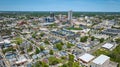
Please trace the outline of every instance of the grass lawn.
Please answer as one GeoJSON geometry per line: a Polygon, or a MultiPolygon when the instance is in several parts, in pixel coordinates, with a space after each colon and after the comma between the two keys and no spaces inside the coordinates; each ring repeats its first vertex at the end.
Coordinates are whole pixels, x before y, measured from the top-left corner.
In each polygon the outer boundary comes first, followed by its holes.
{"type": "Polygon", "coordinates": [[[102,48],[98,49],[95,53],[94,51],[93,55],[98,56],[102,54],[107,55],[108,55],[109,51],[105,49],[102,48]]]}

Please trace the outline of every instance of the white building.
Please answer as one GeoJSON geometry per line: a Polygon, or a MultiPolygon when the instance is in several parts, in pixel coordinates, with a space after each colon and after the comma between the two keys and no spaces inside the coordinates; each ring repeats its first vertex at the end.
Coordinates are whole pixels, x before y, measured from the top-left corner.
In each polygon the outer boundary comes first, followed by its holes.
{"type": "Polygon", "coordinates": [[[82,65],[88,67],[90,67],[91,62],[95,57],[93,55],[86,53],[85,54],[79,57],[80,63],[82,65]]]}
{"type": "Polygon", "coordinates": [[[72,11],[69,11],[68,14],[68,21],[71,22],[72,18],[72,11]]]}
{"type": "Polygon", "coordinates": [[[106,49],[111,50],[114,45],[109,43],[107,43],[102,46],[102,47],[106,49]]]}
{"type": "Polygon", "coordinates": [[[10,40],[6,39],[5,41],[4,39],[4,43],[10,44],[11,43],[10,40]]]}
{"type": "Polygon", "coordinates": [[[110,57],[109,57],[105,55],[100,55],[100,56],[93,60],[91,64],[91,67],[108,67],[109,65],[110,57]]]}

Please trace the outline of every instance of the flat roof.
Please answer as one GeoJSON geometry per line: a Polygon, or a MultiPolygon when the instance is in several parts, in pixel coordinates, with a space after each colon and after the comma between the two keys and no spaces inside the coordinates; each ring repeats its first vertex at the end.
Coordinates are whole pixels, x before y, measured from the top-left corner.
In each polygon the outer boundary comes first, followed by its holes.
{"type": "Polygon", "coordinates": [[[4,41],[0,41],[0,45],[2,43],[4,43],[4,41]]]}
{"type": "Polygon", "coordinates": [[[109,49],[110,49],[115,45],[108,43],[104,44],[102,47],[109,49]]]}
{"type": "Polygon", "coordinates": [[[111,58],[105,55],[100,55],[100,56],[93,60],[92,62],[96,64],[102,65],[106,60],[110,59],[111,58]]]}
{"type": "Polygon", "coordinates": [[[10,43],[10,40],[7,39],[3,41],[6,43],[10,43]]]}
{"type": "Polygon", "coordinates": [[[81,59],[83,61],[87,62],[91,61],[94,57],[93,55],[86,53],[85,54],[79,57],[79,59],[81,59]]]}

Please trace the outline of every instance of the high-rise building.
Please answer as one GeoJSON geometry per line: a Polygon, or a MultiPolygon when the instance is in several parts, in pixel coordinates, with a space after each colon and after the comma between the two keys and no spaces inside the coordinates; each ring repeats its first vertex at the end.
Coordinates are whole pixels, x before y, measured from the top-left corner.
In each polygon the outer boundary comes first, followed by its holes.
{"type": "Polygon", "coordinates": [[[59,14],[59,20],[62,21],[62,14],[59,14]]]}
{"type": "Polygon", "coordinates": [[[54,21],[55,20],[55,16],[53,12],[50,12],[50,18],[54,21]]]}
{"type": "Polygon", "coordinates": [[[71,9],[68,13],[68,22],[72,23],[72,11],[71,9]]]}
{"type": "Polygon", "coordinates": [[[71,9],[68,13],[68,21],[73,27],[72,16],[72,11],[71,9]]]}
{"type": "Polygon", "coordinates": [[[50,17],[53,18],[54,18],[54,13],[52,12],[50,12],[50,17]]]}

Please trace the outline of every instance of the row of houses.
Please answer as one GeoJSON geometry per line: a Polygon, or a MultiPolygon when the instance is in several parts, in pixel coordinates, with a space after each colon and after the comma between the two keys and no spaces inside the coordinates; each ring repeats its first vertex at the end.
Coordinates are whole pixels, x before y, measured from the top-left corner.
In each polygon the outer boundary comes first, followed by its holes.
{"type": "Polygon", "coordinates": [[[99,33],[104,34],[112,36],[115,36],[119,34],[120,32],[120,30],[118,29],[107,29],[99,33]]]}

